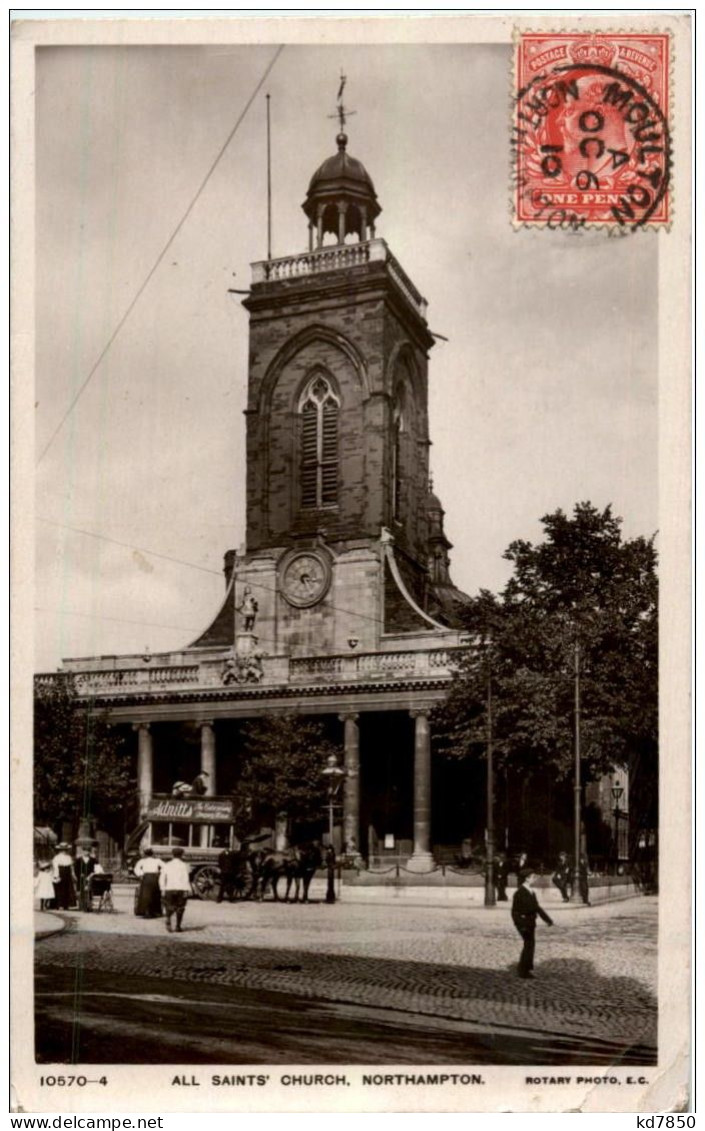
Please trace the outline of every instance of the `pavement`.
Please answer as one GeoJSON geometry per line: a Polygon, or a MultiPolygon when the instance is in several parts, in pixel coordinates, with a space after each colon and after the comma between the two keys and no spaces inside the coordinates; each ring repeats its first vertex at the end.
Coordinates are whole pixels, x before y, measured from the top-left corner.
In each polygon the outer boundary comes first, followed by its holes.
{"type": "MultiPolygon", "coordinates": [[[[521,943],[505,905],[492,909],[474,906],[442,908],[354,903],[291,905],[276,902],[221,904],[189,900],[182,934],[166,934],[164,920],[137,920],[132,913],[132,893],[117,889],[114,914],[65,912],[42,917],[60,920],[63,932],[43,939],[36,948],[38,967],[48,978],[80,968],[83,977],[107,978],[115,986],[129,986],[136,978],[174,987],[212,987],[213,991],[292,995],[303,1001],[389,1011],[390,1016],[414,1015],[425,1023],[447,1028],[460,1024],[498,1033],[542,1034],[549,1041],[573,1040],[583,1049],[602,1047],[605,1054],[583,1063],[611,1062],[648,1063],[655,1059],[657,1024],[657,899],[649,896],[597,907],[563,906],[553,928],[537,924],[536,980],[524,982],[515,975],[521,943]]],[[[556,909],[547,898],[544,903],[552,915],[556,909]]]]}
{"type": "Polygon", "coordinates": [[[68,923],[57,913],[35,910],[34,915],[34,928],[35,938],[38,940],[48,937],[53,934],[61,932],[67,927],[68,923]]]}

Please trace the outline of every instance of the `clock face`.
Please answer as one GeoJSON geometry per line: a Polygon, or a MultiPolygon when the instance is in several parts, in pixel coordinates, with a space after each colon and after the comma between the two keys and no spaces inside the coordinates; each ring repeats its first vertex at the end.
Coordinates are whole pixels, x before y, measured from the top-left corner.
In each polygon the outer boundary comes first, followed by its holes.
{"type": "Polygon", "coordinates": [[[284,568],[281,581],[283,594],[288,602],[297,607],[308,607],[320,601],[327,591],[330,581],[330,570],[327,562],[316,554],[311,552],[301,552],[290,559],[284,568]]]}

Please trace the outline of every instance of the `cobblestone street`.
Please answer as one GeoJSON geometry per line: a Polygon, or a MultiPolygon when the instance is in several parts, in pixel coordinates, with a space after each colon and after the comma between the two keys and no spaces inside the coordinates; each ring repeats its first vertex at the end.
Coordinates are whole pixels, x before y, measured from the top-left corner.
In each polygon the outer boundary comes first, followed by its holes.
{"type": "MultiPolygon", "coordinates": [[[[483,1034],[485,1062],[506,1063],[525,1058],[512,1044],[530,1039],[530,1063],[630,1063],[653,1063],[656,1047],[656,899],[641,898],[596,908],[571,907],[556,915],[554,928],[538,925],[536,980],[523,982],[515,975],[520,942],[506,909],[427,908],[317,902],[306,906],[265,903],[214,904],[189,901],[182,935],[167,935],[163,920],[144,921],[133,918],[127,892],[116,899],[117,914],[67,914],[69,929],[37,943],[38,1035],[40,1053],[44,1023],[59,1022],[62,1010],[76,1008],[77,993],[86,1019],[90,1016],[92,992],[102,997],[101,1011],[110,1007],[105,998],[128,997],[132,1004],[162,995],[164,1010],[180,999],[208,1004],[211,1032],[216,1028],[214,1002],[237,1001],[238,1009],[265,1009],[271,1019],[282,1002],[295,1006],[294,1017],[309,1008],[347,1012],[345,1021],[361,1032],[360,1056],[347,1035],[338,1057],[332,1041],[324,1040],[300,1060],[372,1062],[363,1031],[382,1023],[428,1031],[429,1037],[411,1042],[416,1063],[468,1058],[469,1035],[483,1034]],[[447,1047],[451,1035],[458,1049],[447,1047]]],[[[239,1047],[240,1035],[233,1033],[220,1049],[222,1062],[246,1062],[256,1050],[239,1047]]],[[[168,1059],[168,1023],[152,1016],[168,1059]]]]}

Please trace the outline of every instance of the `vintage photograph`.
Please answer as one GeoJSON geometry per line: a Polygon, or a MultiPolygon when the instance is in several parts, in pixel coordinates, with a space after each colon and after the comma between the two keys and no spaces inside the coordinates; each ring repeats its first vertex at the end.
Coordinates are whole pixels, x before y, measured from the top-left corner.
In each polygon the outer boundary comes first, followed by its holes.
{"type": "MultiPolygon", "coordinates": [[[[668,301],[669,241],[689,242],[689,209],[674,187],[689,142],[673,128],[674,74],[687,64],[687,26],[635,17],[632,25],[577,18],[568,25],[502,20],[410,38],[392,21],[383,35],[217,35],[195,37],[34,35],[32,111],[34,334],[31,441],[34,470],[31,828],[21,898],[33,901],[32,1079],[46,1110],[69,1099],[48,1082],[71,1073],[91,1111],[116,1105],[114,1066],[154,1066],[174,1105],[196,1086],[205,1110],[231,1110],[292,1104],[308,1086],[354,1110],[394,1107],[405,1088],[435,1110],[492,1109],[492,1070],[513,1068],[512,1086],[539,1110],[560,1110],[600,1084],[633,1111],[668,1055],[663,973],[682,962],[659,929],[659,900],[684,894],[666,880],[678,834],[662,807],[688,796],[689,751],[659,709],[674,590],[674,525],[688,510],[667,479],[679,412],[664,427],[664,396],[688,400],[687,321],[670,338],[674,380],[664,386],[668,301]]],[[[687,906],[674,905],[674,926],[687,928],[687,906]]]]}

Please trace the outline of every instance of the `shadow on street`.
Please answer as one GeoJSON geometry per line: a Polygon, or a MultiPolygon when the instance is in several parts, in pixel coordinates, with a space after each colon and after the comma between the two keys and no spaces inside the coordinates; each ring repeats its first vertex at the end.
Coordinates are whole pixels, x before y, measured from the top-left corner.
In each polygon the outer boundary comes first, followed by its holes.
{"type": "Polygon", "coordinates": [[[552,959],[538,965],[536,981],[518,980],[514,968],[492,969],[269,948],[196,944],[118,935],[107,948],[105,938],[70,933],[43,941],[37,948],[36,1011],[36,1055],[39,1062],[80,1063],[254,1063],[577,1064],[648,1065],[656,1063],[655,1032],[656,1000],[636,979],[600,976],[588,960],[552,959]]]}

